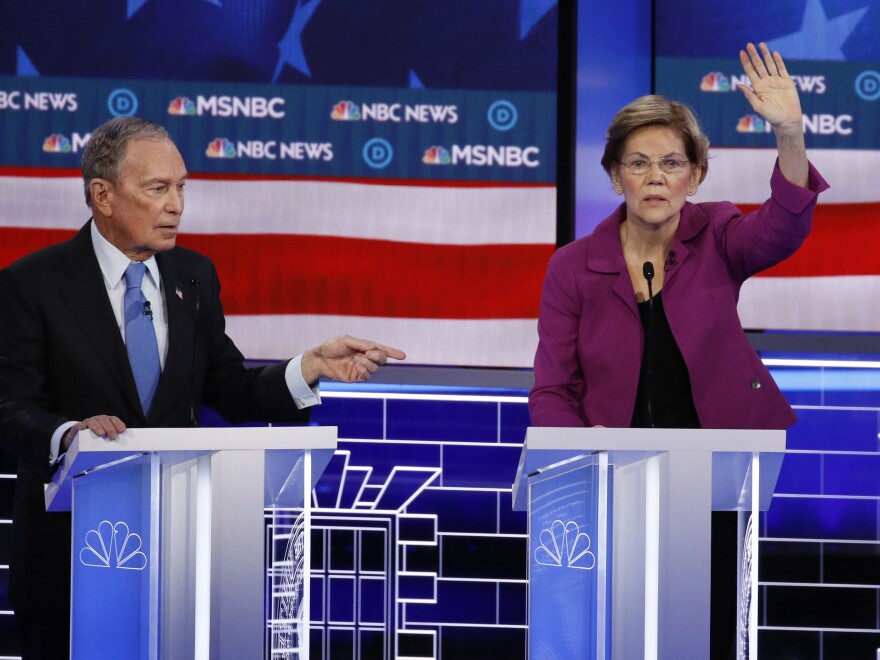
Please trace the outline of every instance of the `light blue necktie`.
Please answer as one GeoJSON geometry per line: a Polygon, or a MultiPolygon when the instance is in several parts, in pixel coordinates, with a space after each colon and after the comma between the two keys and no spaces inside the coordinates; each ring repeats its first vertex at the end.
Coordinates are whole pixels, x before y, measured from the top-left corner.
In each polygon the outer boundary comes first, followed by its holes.
{"type": "Polygon", "coordinates": [[[152,320],[152,313],[141,289],[142,281],[147,267],[142,263],[131,263],[127,268],[124,275],[126,287],[124,298],[125,344],[144,414],[148,414],[159,380],[161,369],[156,336],[152,320]]]}

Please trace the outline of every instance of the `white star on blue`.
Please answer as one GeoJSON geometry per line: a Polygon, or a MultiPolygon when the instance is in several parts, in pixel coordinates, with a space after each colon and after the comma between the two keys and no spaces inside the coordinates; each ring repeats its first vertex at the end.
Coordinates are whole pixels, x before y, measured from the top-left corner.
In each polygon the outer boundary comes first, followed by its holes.
{"type": "Polygon", "coordinates": [[[772,50],[777,50],[788,59],[846,60],[842,50],[843,45],[868,10],[868,8],[857,9],[832,19],[828,18],[820,0],[807,0],[801,30],[766,42],[772,50]]]}
{"type": "Polygon", "coordinates": [[[558,0],[520,0],[520,38],[524,39],[531,30],[552,8],[558,4],[558,0]]]}
{"type": "Polygon", "coordinates": [[[35,77],[39,77],[40,74],[36,67],[32,62],[22,47],[18,46],[17,49],[16,75],[20,76],[35,77]]]}
{"type": "Polygon", "coordinates": [[[127,0],[127,19],[131,19],[132,17],[148,0],[127,0]]]}
{"type": "Polygon", "coordinates": [[[277,80],[285,64],[287,64],[306,75],[311,76],[302,45],[302,33],[322,0],[298,0],[297,4],[287,31],[278,44],[279,56],[273,77],[273,83],[277,80]]]}
{"type": "Polygon", "coordinates": [[[412,89],[422,89],[426,88],[414,70],[410,70],[409,75],[409,87],[412,89]]]}

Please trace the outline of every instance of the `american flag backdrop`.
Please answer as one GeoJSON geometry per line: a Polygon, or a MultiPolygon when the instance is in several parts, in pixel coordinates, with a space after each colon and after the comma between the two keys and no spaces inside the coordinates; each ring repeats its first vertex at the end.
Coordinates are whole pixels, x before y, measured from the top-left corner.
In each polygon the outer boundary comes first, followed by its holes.
{"type": "MultiPolygon", "coordinates": [[[[549,186],[439,184],[213,178],[197,176],[189,182],[180,244],[211,256],[219,270],[229,334],[250,358],[286,358],[341,332],[380,339],[386,344],[405,347],[410,360],[423,364],[527,366],[531,361],[536,340],[535,320],[543,273],[555,244],[555,187],[549,186]]],[[[88,219],[88,210],[82,203],[82,179],[73,174],[8,171],[0,180],[0,260],[4,265],[37,248],[68,238],[88,219]]]]}
{"type": "Polygon", "coordinates": [[[762,6],[760,11],[749,11],[729,0],[684,3],[661,0],[657,4],[655,28],[655,87],[658,93],[685,101],[695,109],[712,144],[709,174],[695,201],[731,200],[748,211],[769,197],[769,179],[775,158],[774,139],[735,86],[745,80],[736,54],[749,41],[763,41],[781,53],[800,93],[809,158],[832,187],[820,196],[812,232],[801,249],[785,262],[749,280],[742,289],[739,311],[744,327],[804,330],[880,331],[880,317],[875,310],[880,294],[880,193],[877,170],[880,165],[880,43],[875,36],[880,23],[880,3],[876,0],[791,0],[762,6]]]}
{"type": "MultiPolygon", "coordinates": [[[[180,146],[192,175],[180,243],[212,256],[220,272],[230,333],[249,358],[282,358],[341,332],[373,337],[404,348],[414,363],[527,367],[533,360],[540,283],[556,237],[555,96],[557,77],[557,1],[547,0],[428,1],[256,0],[235,5],[217,0],[98,0],[87,13],[60,0],[4,4],[0,18],[0,265],[70,235],[87,220],[77,168],[84,136],[115,112],[136,111],[167,126],[180,146]],[[359,112],[357,120],[330,119],[338,106],[359,112]]],[[[756,13],[730,1],[673,3],[662,0],[655,11],[656,90],[695,107],[713,144],[710,174],[695,201],[730,200],[749,210],[768,196],[773,142],[736,90],[739,48],[748,40],[765,40],[783,53],[801,91],[810,158],[833,187],[821,196],[812,234],[796,256],[746,283],[739,306],[744,327],[876,331],[880,323],[872,311],[880,276],[876,263],[880,86],[880,46],[874,36],[880,15],[878,0],[788,0],[756,13]]],[[[604,186],[598,163],[578,161],[578,169],[593,168],[604,186]]]]}
{"type": "Polygon", "coordinates": [[[374,338],[406,350],[410,363],[530,366],[537,337],[535,323],[543,274],[555,243],[556,203],[555,167],[556,3],[505,0],[353,3],[330,0],[261,0],[236,4],[218,1],[99,0],[85,13],[57,0],[9,6],[0,59],[0,265],[72,235],[89,218],[77,167],[87,132],[115,114],[139,114],[168,127],[191,172],[179,244],[209,255],[218,267],[229,333],[249,359],[285,358],[341,332],[374,338]]]}
{"type": "MultiPolygon", "coordinates": [[[[871,173],[880,163],[877,151],[821,150],[809,150],[810,159],[832,186],[820,196],[814,217],[812,234],[792,257],[746,282],[741,293],[739,312],[744,327],[755,329],[777,329],[875,332],[880,330],[880,319],[874,304],[880,300],[880,190],[871,173]]],[[[745,211],[755,208],[769,196],[769,174],[775,161],[775,151],[717,149],[710,161],[710,178],[704,185],[697,198],[701,200],[732,199],[745,211]]]]}

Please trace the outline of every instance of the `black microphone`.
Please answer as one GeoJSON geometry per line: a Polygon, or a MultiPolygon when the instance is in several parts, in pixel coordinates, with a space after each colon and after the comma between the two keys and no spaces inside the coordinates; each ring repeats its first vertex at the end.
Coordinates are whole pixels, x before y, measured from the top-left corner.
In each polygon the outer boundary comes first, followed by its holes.
{"type": "Polygon", "coordinates": [[[652,286],[652,282],[654,275],[654,269],[653,265],[651,261],[646,261],[643,265],[643,274],[647,281],[648,286],[648,290],[649,302],[652,306],[653,299],[652,286]]]}
{"type": "Polygon", "coordinates": [[[645,393],[647,420],[650,428],[654,428],[654,423],[651,399],[654,367],[653,341],[654,315],[652,282],[654,275],[654,268],[651,261],[646,261],[643,265],[643,273],[648,285],[648,329],[645,336],[646,370],[646,384],[645,393]]]}
{"type": "Polygon", "coordinates": [[[191,363],[190,420],[191,427],[198,427],[198,420],[196,410],[195,392],[196,390],[196,361],[200,311],[200,292],[198,279],[192,279],[191,283],[195,300],[193,331],[192,359],[191,363]]]}
{"type": "Polygon", "coordinates": [[[149,316],[151,321],[153,320],[153,313],[151,309],[151,304],[149,300],[145,300],[143,304],[143,312],[142,312],[144,316],[149,316]]]}

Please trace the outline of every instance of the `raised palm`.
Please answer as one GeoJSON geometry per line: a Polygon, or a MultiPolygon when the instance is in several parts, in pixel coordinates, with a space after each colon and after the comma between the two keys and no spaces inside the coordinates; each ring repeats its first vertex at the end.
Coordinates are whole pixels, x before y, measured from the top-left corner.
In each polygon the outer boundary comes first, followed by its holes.
{"type": "Polygon", "coordinates": [[[739,86],[752,108],[776,129],[787,126],[791,127],[802,126],[802,113],[796,85],[788,73],[781,55],[777,52],[772,53],[763,41],[759,45],[761,53],[752,43],[747,44],[746,51],[740,51],[740,58],[743,68],[751,83],[751,89],[743,85],[739,86]]]}

